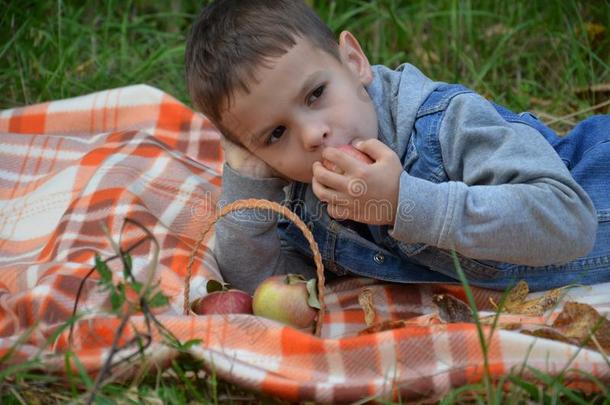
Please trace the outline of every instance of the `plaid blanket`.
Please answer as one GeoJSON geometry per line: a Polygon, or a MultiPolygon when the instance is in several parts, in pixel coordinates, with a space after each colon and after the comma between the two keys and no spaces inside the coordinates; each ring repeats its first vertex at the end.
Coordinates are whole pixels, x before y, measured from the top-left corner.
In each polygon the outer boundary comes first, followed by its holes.
{"type": "MultiPolygon", "coordinates": [[[[209,121],[163,92],[145,85],[137,85],[0,112],[0,355],[4,367],[38,356],[46,370],[64,373],[68,351],[94,376],[103,367],[122,319],[109,313],[109,293],[98,287],[99,274],[95,273],[83,281],[92,268],[96,254],[105,259],[115,254],[109,238],[124,244],[140,239],[144,232],[136,226],[124,226],[126,217],[138,221],[153,234],[159,246],[157,267],[150,266],[156,254],[150,240],[132,251],[132,273],[140,280],[151,275],[170,303],[156,312],[157,320],[179,340],[202,339],[188,350],[222,378],[244,387],[289,400],[311,400],[319,402],[347,402],[369,397],[403,399],[438,398],[454,387],[482,380],[484,356],[475,324],[440,322],[433,296],[442,292],[465,300],[464,290],[458,285],[399,285],[358,278],[343,278],[326,285],[327,310],[320,339],[262,318],[246,315],[182,316],[184,281],[189,256],[204,225],[212,218],[221,185],[222,154],[218,134],[209,121]],[[358,334],[367,326],[358,298],[363,287],[371,290],[378,321],[405,320],[403,327],[369,334],[358,334]],[[83,315],[76,321],[71,340],[64,325],[71,315],[80,286],[79,309],[83,315]]],[[[589,304],[603,314],[610,310],[610,284],[572,288],[557,307],[544,316],[502,315],[500,321],[520,324],[517,330],[497,329],[488,340],[488,366],[493,378],[529,370],[524,364],[553,375],[573,370],[565,376],[572,385],[590,386],[582,371],[609,383],[608,359],[597,351],[520,333],[524,326],[549,324],[567,299],[589,304]]],[[[191,299],[204,295],[207,279],[222,279],[211,251],[213,235],[196,254],[190,286],[191,299]]],[[[147,356],[164,364],[175,355],[175,350],[165,345],[163,334],[153,328],[147,356]]],[[[132,316],[119,341],[126,342],[149,325],[142,314],[132,316]]],[[[474,294],[482,316],[491,313],[490,298],[499,299],[499,293],[475,288],[474,294]]],[[[107,262],[116,282],[124,277],[120,261],[107,262]]],[[[115,359],[129,356],[121,350],[115,359]]],[[[130,362],[127,369],[135,369],[137,362],[130,362]]],[[[484,332],[488,337],[491,328],[485,325],[484,332]]]]}

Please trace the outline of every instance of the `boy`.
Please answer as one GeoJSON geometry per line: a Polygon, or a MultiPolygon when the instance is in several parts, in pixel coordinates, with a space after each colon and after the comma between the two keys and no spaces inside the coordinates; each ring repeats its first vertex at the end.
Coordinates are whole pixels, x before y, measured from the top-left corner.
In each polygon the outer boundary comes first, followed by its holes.
{"type": "MultiPolygon", "coordinates": [[[[351,274],[398,282],[455,282],[457,278],[451,251],[455,250],[465,274],[473,285],[503,289],[524,278],[533,291],[574,283],[589,284],[610,281],[610,133],[609,117],[597,117],[583,122],[568,137],[560,138],[529,113],[516,115],[460,86],[431,81],[412,65],[404,64],[396,70],[370,65],[353,34],[342,32],[337,43],[330,30],[302,0],[219,0],[204,9],[192,29],[186,49],[186,70],[189,90],[194,103],[221,131],[225,159],[221,205],[243,198],[262,198],[284,203],[305,222],[316,237],[328,275],[351,274]],[[335,148],[349,143],[375,161],[369,165],[335,148]]],[[[305,238],[294,225],[272,213],[252,211],[232,213],[217,222],[215,255],[226,282],[251,293],[262,280],[274,274],[297,273],[315,277],[312,255],[305,238]]]]}

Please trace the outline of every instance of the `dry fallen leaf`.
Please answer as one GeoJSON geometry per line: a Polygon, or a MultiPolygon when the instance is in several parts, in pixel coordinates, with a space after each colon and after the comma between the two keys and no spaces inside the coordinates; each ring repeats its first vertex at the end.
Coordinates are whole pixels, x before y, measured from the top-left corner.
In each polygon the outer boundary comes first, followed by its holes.
{"type": "Polygon", "coordinates": [[[590,22],[586,22],[585,25],[586,31],[590,41],[594,41],[598,39],[603,37],[606,30],[604,26],[598,23],[590,22]]]}
{"type": "Polygon", "coordinates": [[[578,87],[574,89],[574,93],[578,94],[585,93],[610,93],[610,83],[602,83],[598,84],[595,84],[582,87],[578,87]]]}
{"type": "MultiPolygon", "coordinates": [[[[521,280],[508,293],[504,302],[503,311],[512,314],[519,314],[531,316],[541,316],[550,308],[557,304],[563,293],[564,287],[551,290],[539,297],[528,300],[526,300],[529,293],[529,288],[526,282],[521,280]]],[[[497,310],[499,306],[490,298],[491,303],[497,310]]]]}
{"type": "Polygon", "coordinates": [[[577,344],[577,342],[572,339],[568,338],[558,331],[550,327],[542,327],[537,329],[531,330],[522,330],[521,332],[522,334],[534,336],[549,339],[558,341],[573,344],[577,344]]]}
{"type": "Polygon", "coordinates": [[[375,319],[376,315],[373,302],[373,293],[371,289],[367,288],[363,288],[359,294],[358,301],[364,312],[366,325],[369,327],[374,324],[375,319]]]}
{"type": "Polygon", "coordinates": [[[522,325],[520,317],[513,318],[515,315],[490,315],[483,317],[479,318],[480,324],[484,325],[493,326],[496,328],[507,330],[516,330],[521,329],[522,325]]]}
{"type": "Polygon", "coordinates": [[[561,312],[550,327],[542,327],[537,329],[520,331],[525,334],[573,344],[579,346],[583,345],[589,348],[599,351],[606,356],[610,349],[610,321],[598,313],[594,308],[587,304],[572,302],[567,302],[561,312]]]}
{"type": "MultiPolygon", "coordinates": [[[[529,287],[525,281],[521,280],[508,292],[504,301],[503,312],[514,313],[513,309],[517,308],[524,302],[526,298],[529,293],[529,287]]],[[[496,304],[494,300],[490,296],[490,301],[494,308],[498,309],[499,305],[496,304]]]]}
{"type": "Polygon", "coordinates": [[[565,336],[569,338],[575,339],[580,343],[587,341],[586,346],[596,348],[595,342],[588,338],[593,334],[598,343],[606,352],[610,350],[610,321],[606,318],[602,316],[592,307],[586,304],[574,302],[567,302],[562,311],[558,316],[553,323],[553,327],[565,336]]]}
{"type": "Polygon", "coordinates": [[[470,307],[466,303],[451,295],[447,294],[437,294],[433,296],[433,303],[439,308],[439,316],[441,320],[447,323],[452,323],[465,322],[472,323],[474,321],[470,307]]]}
{"type": "Polygon", "coordinates": [[[562,297],[563,291],[562,289],[554,289],[549,291],[542,296],[534,299],[523,302],[517,313],[521,313],[527,315],[535,316],[539,316],[543,315],[546,311],[556,305],[560,298],[562,297]]]}
{"type": "Polygon", "coordinates": [[[358,334],[359,336],[381,332],[393,329],[398,329],[406,326],[407,322],[403,320],[385,320],[387,321],[380,322],[372,325],[362,330],[358,334]]]}
{"type": "Polygon", "coordinates": [[[508,27],[501,23],[498,23],[493,25],[489,27],[484,31],[483,35],[485,38],[489,38],[499,36],[503,36],[508,34],[510,30],[508,27]]]}

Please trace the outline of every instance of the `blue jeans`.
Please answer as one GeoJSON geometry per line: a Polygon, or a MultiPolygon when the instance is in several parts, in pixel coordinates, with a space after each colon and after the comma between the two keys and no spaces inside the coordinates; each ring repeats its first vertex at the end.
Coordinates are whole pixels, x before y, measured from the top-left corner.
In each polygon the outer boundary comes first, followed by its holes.
{"type": "Polygon", "coordinates": [[[606,268],[610,274],[610,139],[610,115],[599,115],[588,118],[577,125],[570,133],[556,141],[553,146],[565,163],[575,179],[588,194],[592,200],[596,208],[598,219],[598,228],[595,245],[592,251],[586,258],[601,261],[605,258],[606,268]]]}

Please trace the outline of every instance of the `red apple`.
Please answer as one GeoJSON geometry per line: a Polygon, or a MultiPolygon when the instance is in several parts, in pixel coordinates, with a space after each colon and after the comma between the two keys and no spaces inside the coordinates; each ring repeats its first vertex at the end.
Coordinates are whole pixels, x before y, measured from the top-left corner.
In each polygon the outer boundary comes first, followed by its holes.
{"type": "Polygon", "coordinates": [[[317,299],[315,287],[315,279],[307,281],[302,275],[288,274],[290,275],[279,275],[270,277],[261,283],[255,291],[253,298],[253,311],[255,315],[272,319],[305,331],[311,332],[317,316],[319,305],[317,299]]]}
{"type": "MultiPolygon", "coordinates": [[[[336,148],[349,155],[359,160],[364,163],[369,164],[375,163],[372,159],[364,153],[360,151],[350,144],[341,145],[336,147],[336,148]]],[[[338,173],[342,173],[342,170],[334,163],[325,159],[321,162],[327,169],[338,173]]]]}
{"type": "Polygon", "coordinates": [[[196,313],[201,315],[210,314],[226,314],[239,313],[252,314],[252,297],[247,293],[243,291],[231,288],[229,284],[212,279],[209,279],[206,285],[207,295],[194,301],[191,305],[192,310],[196,313]]]}
{"type": "Polygon", "coordinates": [[[252,314],[252,297],[247,293],[243,291],[235,289],[229,289],[231,290],[215,291],[205,296],[194,301],[191,305],[192,310],[198,315],[217,314],[235,314],[239,313],[248,314],[252,314]]]}

